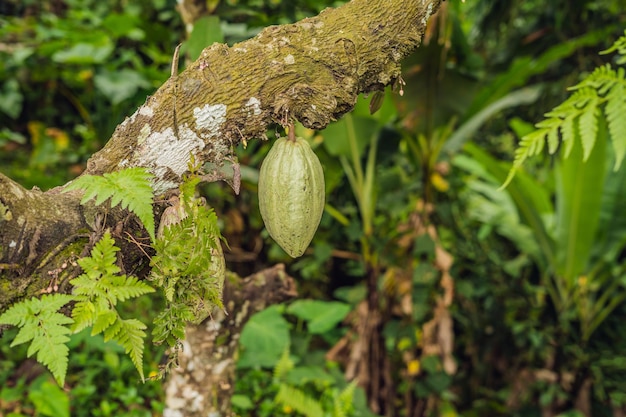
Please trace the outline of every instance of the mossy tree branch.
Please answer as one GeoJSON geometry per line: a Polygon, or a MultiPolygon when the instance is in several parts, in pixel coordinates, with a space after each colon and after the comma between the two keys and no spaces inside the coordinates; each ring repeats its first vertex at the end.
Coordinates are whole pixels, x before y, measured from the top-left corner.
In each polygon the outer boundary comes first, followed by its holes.
{"type": "MultiPolygon", "coordinates": [[[[173,76],[132,115],[119,125],[105,147],[89,159],[86,174],[101,174],[129,167],[147,167],[155,176],[154,189],[157,194],[163,194],[179,185],[192,157],[196,162],[220,165],[233,157],[234,148],[240,141],[264,137],[269,125],[296,120],[309,128],[322,129],[352,109],[359,94],[379,90],[400,79],[400,61],[418,47],[428,19],[439,7],[442,0],[354,0],[339,8],[325,10],[316,17],[308,18],[294,24],[268,27],[252,39],[231,46],[215,44],[205,49],[199,58],[180,74],[173,76]]],[[[47,288],[65,275],[71,275],[71,260],[84,253],[89,239],[83,237],[95,229],[109,227],[113,229],[113,236],[132,241],[146,236],[126,212],[103,213],[93,208],[80,206],[78,194],[60,194],[59,188],[45,192],[24,189],[5,177],[0,176],[0,285],[3,295],[0,301],[0,312],[18,297],[29,296],[47,288]],[[11,215],[1,215],[4,209],[11,215]]],[[[124,257],[124,265],[135,270],[148,263],[143,252],[129,248],[124,257]]],[[[154,209],[158,216],[162,207],[154,209]]]]}

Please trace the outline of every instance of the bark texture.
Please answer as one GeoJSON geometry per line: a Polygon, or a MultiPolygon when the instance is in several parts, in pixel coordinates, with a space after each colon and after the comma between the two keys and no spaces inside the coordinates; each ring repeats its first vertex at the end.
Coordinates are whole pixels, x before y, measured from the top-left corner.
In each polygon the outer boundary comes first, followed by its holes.
{"type": "Polygon", "coordinates": [[[187,326],[183,352],[179,356],[181,366],[173,371],[166,384],[166,404],[165,417],[231,416],[230,401],[234,389],[235,359],[238,347],[238,342],[243,326],[252,315],[273,304],[287,301],[297,295],[293,279],[287,276],[283,265],[281,264],[259,272],[242,280],[227,280],[225,285],[224,302],[228,315],[220,311],[199,326],[187,326]]]}

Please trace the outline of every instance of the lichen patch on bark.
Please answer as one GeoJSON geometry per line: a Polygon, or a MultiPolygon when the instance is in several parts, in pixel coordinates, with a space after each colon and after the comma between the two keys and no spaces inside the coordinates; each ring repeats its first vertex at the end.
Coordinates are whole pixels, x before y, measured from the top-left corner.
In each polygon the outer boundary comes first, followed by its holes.
{"type": "Polygon", "coordinates": [[[140,166],[147,166],[157,178],[155,182],[155,193],[165,192],[168,187],[175,187],[177,182],[188,169],[191,155],[197,156],[204,148],[205,143],[186,123],[178,127],[178,134],[173,127],[168,127],[163,131],[150,133],[137,147],[134,152],[133,159],[140,166]]]}
{"type": "Polygon", "coordinates": [[[257,116],[261,114],[261,110],[260,107],[261,103],[259,99],[255,97],[251,97],[245,104],[243,109],[247,111],[249,115],[253,115],[257,116]]]}
{"type": "Polygon", "coordinates": [[[206,104],[201,107],[197,107],[193,109],[193,115],[195,119],[197,129],[202,131],[201,136],[208,139],[219,135],[221,127],[226,120],[226,114],[227,106],[224,104],[218,104],[212,105],[206,104]]]}

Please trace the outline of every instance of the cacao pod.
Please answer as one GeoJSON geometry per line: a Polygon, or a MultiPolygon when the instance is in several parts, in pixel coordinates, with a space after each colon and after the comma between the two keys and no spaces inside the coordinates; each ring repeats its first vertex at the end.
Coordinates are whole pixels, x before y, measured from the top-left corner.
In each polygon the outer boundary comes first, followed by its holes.
{"type": "Polygon", "coordinates": [[[260,171],[258,186],[259,206],[264,223],[270,235],[290,256],[295,258],[302,255],[310,243],[317,229],[323,213],[325,201],[325,189],[323,169],[317,157],[306,140],[296,137],[295,141],[285,138],[279,138],[274,144],[262,164],[260,171]]]}

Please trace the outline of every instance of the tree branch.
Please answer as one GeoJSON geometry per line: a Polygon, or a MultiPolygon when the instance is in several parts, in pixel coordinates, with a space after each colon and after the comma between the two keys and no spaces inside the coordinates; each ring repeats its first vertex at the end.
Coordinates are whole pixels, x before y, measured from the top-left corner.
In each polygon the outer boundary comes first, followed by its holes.
{"type": "MultiPolygon", "coordinates": [[[[353,108],[358,94],[382,89],[400,78],[400,61],[419,45],[428,19],[440,6],[441,0],[353,0],[340,8],[324,10],[320,15],[289,25],[268,27],[254,38],[230,47],[217,43],[205,49],[199,58],[180,74],[173,76],[131,116],[118,126],[109,142],[87,162],[86,174],[101,174],[129,167],[147,167],[156,177],[153,187],[157,196],[179,186],[192,158],[198,163],[220,166],[227,160],[234,160],[234,147],[243,139],[264,138],[267,128],[273,123],[285,124],[294,119],[311,128],[321,129],[353,108]]],[[[139,240],[142,234],[141,228],[128,214],[79,205],[80,193],[60,194],[60,188],[48,191],[26,190],[4,176],[0,176],[0,213],[8,212],[0,216],[0,286],[4,289],[0,298],[0,312],[17,296],[30,296],[61,279],[72,275],[71,261],[85,253],[89,240],[84,237],[98,228],[110,227],[119,241],[128,234],[139,240]]],[[[130,244],[123,248],[125,265],[145,265],[145,255],[130,244]]],[[[156,207],[157,216],[164,207],[156,207]]]]}

